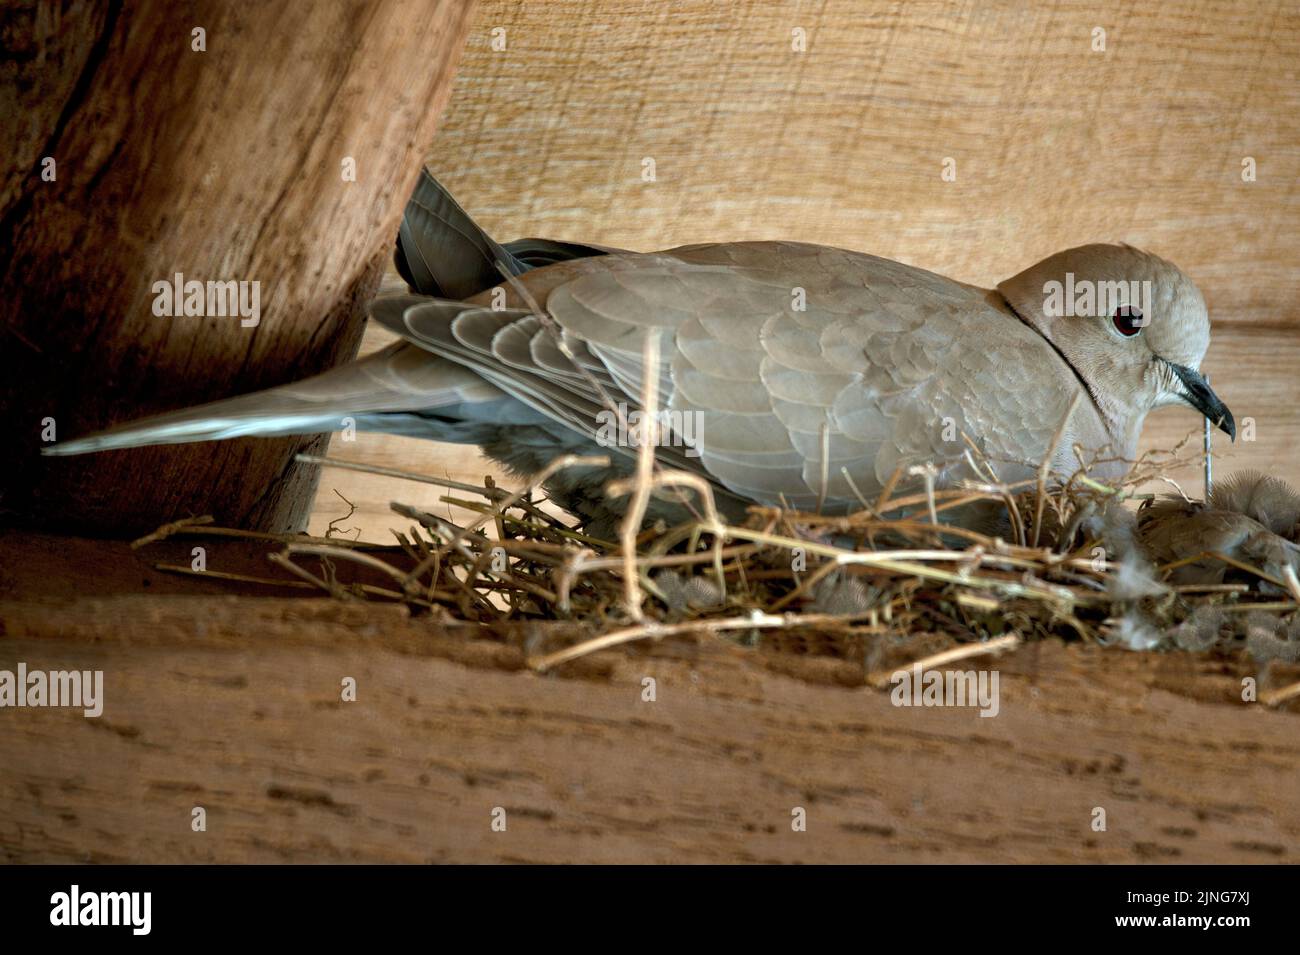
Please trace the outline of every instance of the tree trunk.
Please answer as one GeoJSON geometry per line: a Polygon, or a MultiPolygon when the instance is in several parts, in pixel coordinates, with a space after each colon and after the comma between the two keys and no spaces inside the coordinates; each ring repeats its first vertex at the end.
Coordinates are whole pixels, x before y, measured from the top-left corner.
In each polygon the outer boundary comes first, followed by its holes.
{"type": "Polygon", "coordinates": [[[0,515],[12,522],[114,535],[132,534],[186,514],[213,513],[220,522],[271,530],[295,529],[306,519],[316,481],[315,469],[295,464],[294,453],[322,445],[323,438],[254,439],[111,452],[79,458],[40,458],[39,450],[52,433],[60,440],[152,413],[268,387],[325,370],[354,355],[364,316],[449,88],[468,25],[473,0],[371,0],[364,2],[245,4],[141,1],[33,5],[3,13],[5,87],[0,100],[12,149],[0,191],[0,429],[8,465],[0,478],[0,515]],[[244,283],[249,306],[256,281],[261,316],[158,316],[158,282],[173,282],[178,272],[188,281],[244,283]]]}

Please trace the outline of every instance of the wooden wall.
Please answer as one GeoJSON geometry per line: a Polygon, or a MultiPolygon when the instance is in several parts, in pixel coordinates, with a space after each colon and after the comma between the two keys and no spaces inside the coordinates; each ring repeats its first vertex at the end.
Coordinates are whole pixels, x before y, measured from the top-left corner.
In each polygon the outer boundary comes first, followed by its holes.
{"type": "MultiPolygon", "coordinates": [[[[878,3],[597,0],[522,4],[482,0],[429,164],[469,210],[501,240],[531,234],[648,250],[707,240],[790,238],[848,247],[902,260],[970,282],[992,284],[1057,249],[1092,241],[1127,241],[1172,259],[1192,276],[1205,293],[1215,325],[1206,369],[1238,419],[1255,418],[1255,442],[1220,443],[1219,474],[1250,466],[1299,479],[1300,270],[1295,263],[1300,240],[1300,5],[1294,2],[1165,2],[1140,5],[1109,0],[878,3]],[[1255,159],[1256,182],[1242,181],[1243,158],[1255,159]],[[956,160],[956,182],[940,179],[946,157],[956,160]],[[795,28],[806,30],[806,52],[792,50],[795,28]],[[655,161],[656,182],[641,180],[645,158],[655,161]],[[1105,51],[1094,51],[1094,29],[1105,29],[1105,51]],[[504,30],[505,50],[491,48],[497,29],[504,30]]],[[[331,470],[325,474],[312,529],[347,510],[330,491],[335,487],[361,508],[349,524],[384,534],[389,498],[432,504],[438,492],[331,470]]],[[[332,443],[338,456],[475,477],[489,468],[466,450],[362,435],[355,444],[332,443]]],[[[1170,446],[1200,422],[1191,410],[1167,409],[1152,416],[1147,443],[1170,446]]]]}

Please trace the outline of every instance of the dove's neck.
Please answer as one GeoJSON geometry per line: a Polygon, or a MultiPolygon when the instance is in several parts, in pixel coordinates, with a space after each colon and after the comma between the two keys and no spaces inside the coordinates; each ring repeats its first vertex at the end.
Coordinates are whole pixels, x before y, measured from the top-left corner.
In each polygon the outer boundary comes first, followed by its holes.
{"type": "Polygon", "coordinates": [[[991,303],[1004,309],[1034,331],[1048,344],[1074,376],[1105,430],[1107,438],[1115,455],[1131,460],[1135,455],[1145,414],[1108,400],[1095,389],[1075,366],[1064,352],[1033,317],[1022,312],[999,290],[991,290],[988,297],[991,303]]]}

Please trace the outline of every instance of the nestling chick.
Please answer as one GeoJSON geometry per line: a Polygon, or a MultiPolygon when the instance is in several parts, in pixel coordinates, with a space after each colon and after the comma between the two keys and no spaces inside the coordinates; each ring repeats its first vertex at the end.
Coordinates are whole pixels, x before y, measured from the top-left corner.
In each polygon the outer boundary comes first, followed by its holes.
{"type": "MultiPolygon", "coordinates": [[[[1300,497],[1286,482],[1254,472],[1241,472],[1215,490],[1208,505],[1171,497],[1144,504],[1138,513],[1139,536],[1147,552],[1159,566],[1189,560],[1171,571],[1171,582],[1178,584],[1218,584],[1236,573],[1229,563],[1207,554],[1221,554],[1260,569],[1274,578],[1283,579],[1285,567],[1300,573],[1300,546],[1278,532],[1283,531],[1293,535],[1300,510],[1300,497]]],[[[1279,592],[1275,586],[1260,580],[1264,592],[1279,592]]]]}

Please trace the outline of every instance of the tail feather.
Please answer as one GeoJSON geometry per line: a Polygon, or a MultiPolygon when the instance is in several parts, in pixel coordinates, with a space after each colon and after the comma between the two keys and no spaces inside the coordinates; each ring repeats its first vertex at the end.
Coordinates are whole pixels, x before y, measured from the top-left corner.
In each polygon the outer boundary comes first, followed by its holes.
{"type": "Polygon", "coordinates": [[[563,261],[605,254],[608,250],[601,247],[536,238],[516,240],[503,245],[496,242],[473,220],[438,181],[423,168],[416,189],[408,202],[399,232],[394,258],[396,268],[413,292],[453,300],[467,299],[501,283],[505,274],[516,276],[533,269],[563,261]]]}
{"type": "Polygon", "coordinates": [[[173,444],[251,436],[269,436],[326,432],[343,429],[350,417],[357,428],[412,433],[414,415],[429,420],[428,437],[440,437],[439,412],[450,425],[469,408],[482,406],[491,418],[504,402],[514,403],[499,390],[471,371],[404,341],[357,361],[301,381],[266,390],[154,416],[42,449],[44,454],[57,456],[160,444],[173,444]],[[388,414],[393,416],[392,429],[385,427],[388,414]]]}
{"type": "Polygon", "coordinates": [[[560,262],[603,255],[615,250],[605,247],[537,238],[525,238],[506,243],[505,248],[521,263],[528,269],[540,268],[560,262]]]}
{"type": "Polygon", "coordinates": [[[408,202],[397,240],[394,264],[413,291],[423,294],[458,300],[468,298],[503,281],[498,263],[511,275],[523,274],[529,268],[505,248],[490,238],[428,172],[422,169],[417,188],[408,202]]]}

